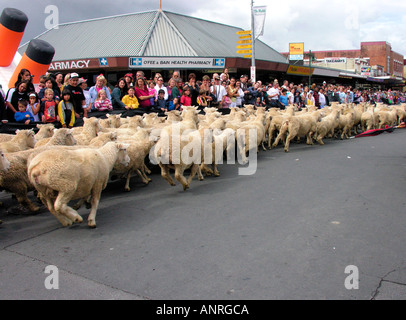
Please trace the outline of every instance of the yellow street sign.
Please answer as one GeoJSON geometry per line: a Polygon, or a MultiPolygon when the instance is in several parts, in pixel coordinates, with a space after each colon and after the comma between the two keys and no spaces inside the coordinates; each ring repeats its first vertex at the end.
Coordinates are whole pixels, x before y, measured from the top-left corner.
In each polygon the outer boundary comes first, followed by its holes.
{"type": "Polygon", "coordinates": [[[245,55],[244,58],[252,58],[252,55],[245,55]]]}
{"type": "Polygon", "coordinates": [[[253,36],[249,35],[243,35],[245,36],[240,36],[239,39],[249,39],[253,36]]]}
{"type": "Polygon", "coordinates": [[[252,45],[241,45],[237,46],[237,49],[251,49],[252,47],[252,45]]]}
{"type": "Polygon", "coordinates": [[[237,35],[246,35],[251,34],[251,30],[246,30],[248,31],[239,31],[238,30],[237,35]]]}
{"type": "Polygon", "coordinates": [[[252,42],[252,40],[241,40],[236,42],[238,43],[236,44],[251,44],[252,42]]]}
{"type": "Polygon", "coordinates": [[[252,50],[240,50],[236,52],[239,54],[248,54],[252,53],[252,50]]]}

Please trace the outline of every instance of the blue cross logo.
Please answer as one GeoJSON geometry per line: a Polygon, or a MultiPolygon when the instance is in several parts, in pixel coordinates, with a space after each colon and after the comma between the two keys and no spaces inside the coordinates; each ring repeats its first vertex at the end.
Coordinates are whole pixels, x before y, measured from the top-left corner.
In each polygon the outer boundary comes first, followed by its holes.
{"type": "Polygon", "coordinates": [[[225,64],[225,59],[223,58],[219,59],[215,59],[215,66],[219,67],[223,67],[225,64]]]}
{"type": "Polygon", "coordinates": [[[142,66],[142,58],[132,58],[132,65],[138,66],[142,66]]]}
{"type": "Polygon", "coordinates": [[[108,62],[106,58],[99,58],[99,62],[101,66],[108,66],[108,62]]]}

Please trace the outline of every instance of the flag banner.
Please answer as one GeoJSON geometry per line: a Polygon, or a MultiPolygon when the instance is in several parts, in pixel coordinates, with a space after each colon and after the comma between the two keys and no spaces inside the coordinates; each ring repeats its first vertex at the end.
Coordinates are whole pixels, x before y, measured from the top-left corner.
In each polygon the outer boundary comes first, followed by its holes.
{"type": "Polygon", "coordinates": [[[266,6],[256,6],[258,7],[253,7],[254,25],[254,38],[256,39],[264,34],[264,30],[266,15],[266,6]]]}

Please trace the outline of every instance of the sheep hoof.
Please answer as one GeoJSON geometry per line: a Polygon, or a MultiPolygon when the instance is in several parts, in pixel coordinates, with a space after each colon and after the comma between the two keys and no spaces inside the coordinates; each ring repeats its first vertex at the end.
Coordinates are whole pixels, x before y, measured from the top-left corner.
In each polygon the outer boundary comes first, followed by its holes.
{"type": "Polygon", "coordinates": [[[189,185],[187,184],[183,186],[184,191],[187,191],[185,190],[189,189],[189,185]]]}
{"type": "Polygon", "coordinates": [[[219,177],[220,175],[220,173],[219,172],[215,172],[214,175],[215,177],[219,177]]]}
{"type": "Polygon", "coordinates": [[[128,187],[126,187],[124,188],[126,192],[130,192],[132,190],[128,187]]]}
{"type": "Polygon", "coordinates": [[[37,212],[41,209],[40,208],[34,205],[30,205],[32,206],[29,206],[30,211],[33,212],[37,212]]]}
{"type": "Polygon", "coordinates": [[[96,228],[96,224],[94,220],[89,220],[88,223],[88,227],[92,228],[92,229],[96,228]]]}
{"type": "Polygon", "coordinates": [[[289,149],[284,149],[284,150],[287,154],[289,151],[289,149]]]}

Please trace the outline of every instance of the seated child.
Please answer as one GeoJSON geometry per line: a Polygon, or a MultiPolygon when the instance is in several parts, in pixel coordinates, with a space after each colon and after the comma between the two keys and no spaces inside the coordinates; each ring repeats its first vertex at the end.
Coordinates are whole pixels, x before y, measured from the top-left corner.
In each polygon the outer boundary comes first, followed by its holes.
{"type": "Polygon", "coordinates": [[[19,101],[18,102],[18,109],[19,111],[15,113],[15,120],[18,122],[28,125],[29,123],[34,121],[34,119],[32,115],[28,110],[27,112],[27,106],[28,104],[26,100],[21,100],[19,101]]]}
{"type": "Polygon", "coordinates": [[[107,94],[105,90],[103,89],[102,89],[97,93],[97,97],[94,103],[94,106],[97,111],[112,111],[113,109],[111,101],[107,98],[107,94]]]}
{"type": "Polygon", "coordinates": [[[128,94],[123,97],[122,100],[122,101],[125,105],[125,109],[129,110],[130,109],[137,109],[139,106],[139,102],[136,96],[135,95],[135,90],[133,86],[131,86],[128,90],[128,94]]]}
{"type": "Polygon", "coordinates": [[[62,94],[62,100],[59,102],[58,107],[58,113],[60,120],[60,122],[63,128],[67,128],[65,127],[71,128],[74,126],[75,120],[75,115],[73,102],[70,91],[67,89],[63,89],[62,94]]]}
{"type": "Polygon", "coordinates": [[[207,101],[206,94],[206,90],[202,89],[200,89],[198,99],[197,97],[197,102],[199,106],[199,109],[201,109],[208,106],[207,101]]]}
{"type": "Polygon", "coordinates": [[[44,97],[45,95],[46,100],[42,101],[41,104],[40,112],[42,116],[40,121],[47,123],[52,123],[59,122],[60,120],[58,115],[57,114],[57,105],[55,100],[54,99],[54,93],[52,89],[49,88],[45,90],[45,92],[44,97]]]}
{"type": "Polygon", "coordinates": [[[172,101],[170,101],[168,110],[170,111],[175,110],[179,110],[179,111],[183,110],[181,108],[180,102],[178,97],[174,97],[172,101]]]}
{"type": "Polygon", "coordinates": [[[167,110],[166,102],[165,97],[165,91],[162,89],[161,88],[158,92],[158,97],[156,101],[155,108],[158,111],[162,112],[166,112],[167,110]]]}

